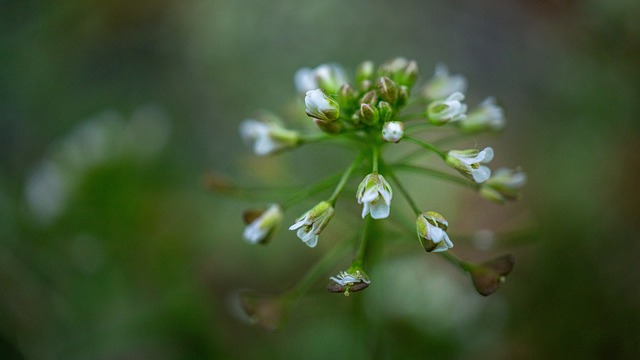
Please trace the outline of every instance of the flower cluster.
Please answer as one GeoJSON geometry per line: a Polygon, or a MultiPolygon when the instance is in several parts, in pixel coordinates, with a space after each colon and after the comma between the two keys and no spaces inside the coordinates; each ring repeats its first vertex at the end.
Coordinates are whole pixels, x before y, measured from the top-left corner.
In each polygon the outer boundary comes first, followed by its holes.
{"type": "MultiPolygon", "coordinates": [[[[450,75],[446,66],[439,64],[431,78],[418,88],[418,64],[412,60],[397,58],[377,66],[371,61],[362,62],[352,74],[334,63],[299,70],[294,77],[302,113],[306,115],[319,131],[313,132],[288,129],[284,120],[265,112],[240,124],[240,134],[258,156],[265,156],[300,147],[311,142],[350,141],[356,150],[351,165],[338,176],[320,182],[284,201],[248,217],[244,237],[250,243],[266,243],[276,233],[288,207],[317,193],[319,189],[334,186],[334,192],[296,219],[289,228],[307,247],[316,248],[322,231],[328,228],[336,212],[335,204],[357,174],[362,177],[356,191],[356,202],[361,205],[362,228],[358,233],[358,250],[348,269],[330,277],[329,291],[345,293],[364,289],[371,283],[364,270],[368,240],[380,235],[371,233],[372,221],[389,218],[395,188],[415,213],[415,229],[419,242],[427,253],[441,253],[466,271],[478,274],[508,273],[511,268],[483,272],[488,263],[474,264],[459,258],[449,251],[455,245],[448,233],[449,222],[436,211],[423,211],[395,172],[409,171],[447,180],[475,191],[488,200],[498,203],[516,199],[527,178],[522,171],[503,168],[493,173],[487,164],[495,157],[492,147],[478,148],[442,148],[447,137],[428,141],[426,136],[459,134],[464,135],[501,131],[505,125],[504,111],[491,96],[470,110],[464,100],[468,81],[461,75],[450,75]],[[442,163],[454,170],[453,174],[425,166],[422,155],[435,154],[442,163]],[[400,160],[390,161],[385,153],[389,148],[403,149],[395,144],[406,144],[414,149],[400,160]]],[[[474,277],[474,283],[492,283],[492,290],[478,290],[484,295],[493,292],[501,282],[490,280],[480,282],[474,277]]],[[[291,293],[299,294],[299,289],[291,293]]]]}

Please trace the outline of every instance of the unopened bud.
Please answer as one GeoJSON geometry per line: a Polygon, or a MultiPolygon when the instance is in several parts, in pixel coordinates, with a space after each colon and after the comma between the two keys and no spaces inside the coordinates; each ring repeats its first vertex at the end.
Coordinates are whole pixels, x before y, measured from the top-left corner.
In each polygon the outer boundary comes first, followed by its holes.
{"type": "Polygon", "coordinates": [[[329,122],[336,120],[340,114],[339,104],[332,98],[327,95],[320,89],[315,89],[317,90],[308,91],[305,98],[306,112],[307,115],[314,118],[329,122]]]}
{"type": "Polygon", "coordinates": [[[505,281],[506,277],[512,270],[515,264],[515,258],[511,253],[479,264],[473,264],[469,271],[475,288],[481,295],[486,296],[493,294],[501,285],[505,281]]]}
{"type": "Polygon", "coordinates": [[[380,116],[380,120],[385,123],[390,121],[394,119],[395,113],[392,107],[388,102],[384,101],[380,101],[379,103],[378,101],[378,108],[380,116]]]}
{"type": "Polygon", "coordinates": [[[375,105],[378,101],[378,97],[376,91],[372,90],[364,94],[360,100],[360,103],[363,104],[375,105]]]}
{"type": "Polygon", "coordinates": [[[378,109],[366,103],[361,105],[359,112],[358,110],[358,115],[361,122],[368,125],[373,125],[377,123],[379,119],[379,114],[378,109]]]}
{"type": "Polygon", "coordinates": [[[403,122],[395,121],[385,122],[383,128],[382,133],[382,137],[384,141],[398,143],[402,138],[404,134],[404,129],[405,127],[403,122]]]}
{"type": "Polygon", "coordinates": [[[388,102],[391,104],[395,104],[398,99],[399,91],[398,86],[390,78],[386,77],[382,77],[378,79],[377,84],[378,88],[378,92],[383,100],[388,102]]]}

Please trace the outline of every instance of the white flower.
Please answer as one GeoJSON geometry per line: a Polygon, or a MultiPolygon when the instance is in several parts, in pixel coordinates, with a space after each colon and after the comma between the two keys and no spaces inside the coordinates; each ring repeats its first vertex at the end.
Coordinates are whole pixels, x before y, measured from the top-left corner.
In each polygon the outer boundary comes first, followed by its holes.
{"type": "Polygon", "coordinates": [[[401,140],[404,134],[404,123],[396,121],[386,122],[383,126],[382,133],[382,137],[384,141],[397,143],[401,140]]]}
{"type": "Polygon", "coordinates": [[[506,168],[500,168],[480,187],[480,194],[487,199],[499,203],[503,203],[508,200],[515,200],[519,193],[519,189],[523,187],[526,183],[526,174],[519,170],[514,170],[506,168]]]}
{"type": "Polygon", "coordinates": [[[462,103],[465,97],[461,92],[455,92],[443,100],[436,100],[429,104],[427,111],[428,118],[431,123],[435,125],[442,125],[450,122],[463,121],[466,117],[467,104],[462,103]]]}
{"type": "Polygon", "coordinates": [[[460,150],[452,150],[448,152],[446,159],[446,163],[454,168],[467,177],[473,180],[477,183],[481,183],[490,178],[491,171],[487,166],[479,165],[482,163],[488,163],[493,159],[494,153],[492,147],[488,147],[481,151],[476,150],[478,149],[460,150]]]}
{"type": "Polygon", "coordinates": [[[307,91],[305,98],[306,114],[311,117],[328,122],[336,120],[340,114],[339,104],[333,99],[327,95],[320,89],[315,90],[307,91]]]}
{"type": "Polygon", "coordinates": [[[417,234],[421,243],[427,252],[441,252],[453,247],[453,245],[446,231],[448,227],[448,223],[443,216],[438,213],[433,211],[429,211],[418,216],[416,222],[417,234]]]}
{"type": "Polygon", "coordinates": [[[329,285],[328,289],[333,292],[342,292],[345,296],[349,296],[349,291],[357,291],[362,290],[369,286],[370,281],[366,274],[361,269],[353,270],[355,269],[350,269],[346,271],[342,271],[334,277],[335,276],[329,277],[334,283],[329,285]]]}
{"type": "Polygon", "coordinates": [[[506,122],[504,116],[504,112],[502,108],[495,103],[495,97],[488,97],[474,109],[468,113],[466,118],[458,124],[462,130],[467,133],[476,133],[484,131],[497,131],[503,129],[506,122]]]}
{"type": "Polygon", "coordinates": [[[434,75],[427,83],[425,86],[423,94],[427,99],[434,100],[443,99],[456,92],[460,92],[464,93],[466,90],[467,82],[464,76],[460,75],[456,75],[450,76],[446,65],[437,63],[434,75]]]}
{"type": "Polygon", "coordinates": [[[272,204],[270,207],[248,225],[243,232],[243,236],[246,241],[252,244],[261,243],[266,243],[269,239],[277,230],[283,217],[282,208],[277,204],[272,204]]]}
{"type": "Polygon", "coordinates": [[[366,176],[359,186],[357,192],[356,197],[359,204],[363,204],[362,217],[363,218],[370,213],[372,218],[377,219],[383,219],[389,216],[391,202],[393,194],[391,187],[381,174],[373,173],[366,176]]]}
{"type": "Polygon", "coordinates": [[[244,141],[252,145],[253,150],[256,155],[262,156],[271,154],[280,150],[293,147],[299,143],[299,136],[296,131],[288,130],[273,122],[265,122],[254,119],[245,119],[240,125],[240,134],[244,141]]]}
{"type": "Polygon", "coordinates": [[[334,214],[334,208],[330,203],[323,201],[318,204],[299,218],[296,223],[289,227],[289,230],[296,231],[297,229],[297,236],[308,246],[312,248],[317,246],[318,236],[326,226],[333,216],[334,214]]]}
{"type": "Polygon", "coordinates": [[[320,88],[331,94],[337,93],[341,86],[347,83],[347,78],[344,70],[340,65],[334,63],[322,64],[315,68],[316,69],[302,68],[297,71],[294,76],[294,83],[299,93],[305,93],[308,91],[320,88]]]}

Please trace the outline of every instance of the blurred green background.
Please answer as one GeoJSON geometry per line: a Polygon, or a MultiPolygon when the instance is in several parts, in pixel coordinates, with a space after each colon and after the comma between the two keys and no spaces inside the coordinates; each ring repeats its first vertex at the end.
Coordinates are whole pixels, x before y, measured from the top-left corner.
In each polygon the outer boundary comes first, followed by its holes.
{"type": "MultiPolygon", "coordinates": [[[[0,359],[198,359],[329,358],[630,359],[640,357],[640,235],[637,225],[640,212],[640,2],[633,0],[530,0],[380,1],[138,0],[30,1],[0,0],[0,359]],[[327,293],[322,280],[292,309],[283,329],[272,333],[241,323],[228,313],[228,295],[241,287],[274,294],[289,287],[340,238],[340,229],[358,217],[357,210],[338,222],[318,249],[306,249],[293,234],[283,230],[268,247],[251,247],[242,240],[241,210],[265,203],[230,199],[209,192],[202,185],[202,175],[212,170],[247,184],[303,184],[310,178],[338,169],[340,151],[313,145],[310,150],[267,159],[255,159],[238,138],[237,123],[261,108],[283,113],[294,96],[293,75],[298,68],[335,60],[350,69],[366,58],[379,63],[396,56],[418,60],[422,82],[430,77],[436,62],[446,62],[453,73],[463,73],[469,81],[468,102],[474,105],[488,95],[495,95],[507,109],[508,128],[500,137],[480,136],[466,144],[495,147],[495,166],[522,166],[530,178],[520,202],[502,207],[479,200],[476,195],[439,184],[425,190],[425,199],[467,235],[481,229],[520,235],[499,238],[490,249],[480,249],[467,237],[456,242],[459,253],[480,258],[508,252],[516,254],[516,267],[499,293],[483,299],[473,291],[469,279],[438,257],[424,255],[423,250],[389,256],[371,271],[372,287],[349,298],[327,293]]],[[[289,222],[317,198],[285,215],[289,222]]]]}

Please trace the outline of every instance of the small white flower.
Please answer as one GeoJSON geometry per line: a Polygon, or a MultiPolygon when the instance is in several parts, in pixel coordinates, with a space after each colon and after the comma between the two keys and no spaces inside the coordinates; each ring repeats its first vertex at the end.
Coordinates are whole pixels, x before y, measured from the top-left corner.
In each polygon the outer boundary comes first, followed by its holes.
{"type": "Polygon", "coordinates": [[[467,104],[462,103],[465,97],[461,92],[455,92],[443,100],[436,100],[429,104],[427,111],[428,118],[431,123],[435,125],[442,125],[451,122],[463,121],[466,117],[467,104]]]}
{"type": "Polygon", "coordinates": [[[493,159],[494,153],[492,147],[488,147],[481,151],[476,150],[478,149],[460,150],[452,150],[448,152],[446,159],[446,163],[477,183],[485,182],[491,176],[491,171],[487,166],[479,165],[482,163],[488,163],[493,159]]]}
{"type": "Polygon", "coordinates": [[[252,145],[253,150],[256,155],[262,156],[271,154],[280,150],[293,147],[299,143],[299,136],[296,131],[288,130],[273,122],[265,122],[254,119],[245,119],[240,125],[240,134],[244,141],[252,145]]]}
{"type": "Polygon", "coordinates": [[[322,64],[315,68],[316,69],[302,68],[297,71],[294,76],[294,83],[299,93],[305,93],[308,91],[320,88],[331,94],[337,93],[341,86],[347,83],[347,78],[344,70],[340,65],[334,63],[322,64]]]}
{"type": "Polygon", "coordinates": [[[333,99],[327,95],[320,89],[315,90],[307,91],[305,98],[306,114],[311,117],[328,122],[336,120],[340,114],[339,104],[333,99]]]}
{"type": "Polygon", "coordinates": [[[296,223],[289,227],[289,230],[296,231],[297,236],[309,247],[314,248],[317,244],[318,236],[326,226],[333,216],[334,214],[334,208],[330,203],[323,201],[318,204],[299,218],[298,218],[296,223]]]}
{"type": "Polygon", "coordinates": [[[346,271],[342,271],[335,276],[329,278],[334,282],[328,286],[329,291],[335,292],[339,292],[344,293],[345,296],[349,296],[350,291],[359,291],[364,289],[370,285],[370,281],[364,271],[360,269],[354,269],[350,268],[350,269],[346,271]]]}
{"type": "Polygon", "coordinates": [[[299,93],[305,93],[308,91],[313,90],[319,88],[315,76],[315,71],[307,67],[306,67],[300,69],[295,73],[294,78],[295,87],[299,93]]]}
{"type": "Polygon", "coordinates": [[[448,223],[444,217],[438,213],[433,211],[429,211],[418,216],[416,222],[417,234],[421,243],[427,252],[441,252],[453,247],[453,244],[446,232],[448,227],[448,223]]]}
{"type": "Polygon", "coordinates": [[[465,92],[467,87],[467,82],[464,76],[460,75],[456,75],[450,76],[446,65],[437,63],[434,75],[426,84],[423,93],[426,98],[432,100],[437,100],[446,98],[456,92],[465,92]]]}
{"type": "Polygon", "coordinates": [[[480,187],[480,194],[487,199],[499,203],[503,203],[508,200],[515,200],[519,193],[519,189],[523,187],[526,183],[526,174],[519,170],[514,170],[506,168],[500,168],[480,187]]]}
{"type": "Polygon", "coordinates": [[[362,217],[363,218],[370,213],[372,218],[377,219],[383,219],[388,217],[390,212],[390,205],[393,195],[391,187],[382,175],[375,173],[373,173],[366,176],[359,186],[357,192],[356,197],[359,204],[363,204],[362,217]]]}
{"type": "Polygon", "coordinates": [[[243,232],[243,236],[246,241],[252,244],[267,242],[272,235],[276,232],[281,222],[283,215],[281,207],[276,204],[272,204],[270,207],[248,225],[243,232]]]}
{"type": "Polygon", "coordinates": [[[468,113],[466,118],[458,124],[462,130],[467,133],[476,133],[484,131],[497,131],[503,129],[506,123],[503,109],[495,103],[495,97],[488,97],[474,109],[468,113]]]}
{"type": "Polygon", "coordinates": [[[384,141],[398,143],[402,138],[404,134],[404,127],[405,127],[403,122],[393,121],[389,121],[391,122],[386,122],[383,126],[382,133],[382,137],[384,141]]]}

